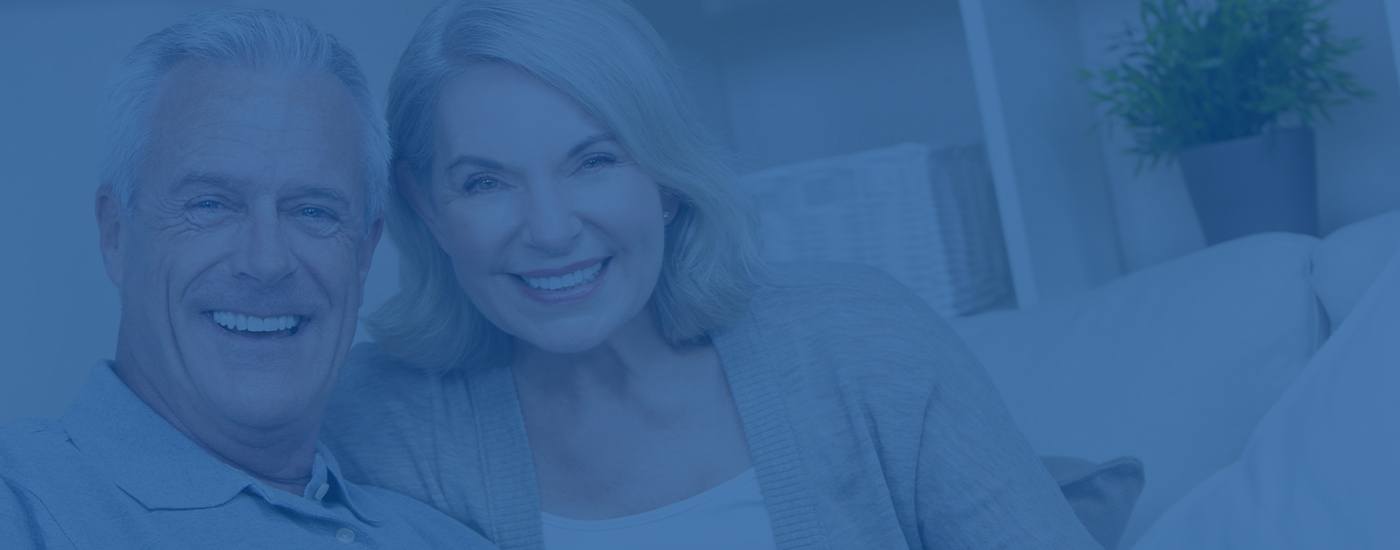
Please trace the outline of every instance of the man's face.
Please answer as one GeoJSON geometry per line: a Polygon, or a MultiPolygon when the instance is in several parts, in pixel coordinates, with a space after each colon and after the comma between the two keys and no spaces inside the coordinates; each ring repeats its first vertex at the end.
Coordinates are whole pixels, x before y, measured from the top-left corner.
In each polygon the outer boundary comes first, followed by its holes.
{"type": "Polygon", "coordinates": [[[279,73],[196,64],[177,67],[166,79],[154,106],[151,138],[142,163],[130,217],[118,216],[113,198],[100,194],[98,206],[106,265],[123,298],[117,368],[138,393],[188,431],[205,430],[210,423],[249,429],[273,429],[318,421],[321,407],[353,338],[363,284],[379,233],[379,220],[366,221],[362,127],[349,92],[329,75],[279,73]]]}

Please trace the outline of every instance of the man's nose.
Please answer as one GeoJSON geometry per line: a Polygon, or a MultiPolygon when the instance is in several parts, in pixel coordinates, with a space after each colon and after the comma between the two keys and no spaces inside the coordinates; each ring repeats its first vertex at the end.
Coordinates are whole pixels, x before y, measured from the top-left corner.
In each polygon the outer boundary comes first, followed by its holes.
{"type": "Polygon", "coordinates": [[[235,255],[234,265],[237,278],[253,281],[263,285],[272,285],[289,277],[295,271],[295,263],[281,218],[276,212],[257,212],[250,216],[235,255]]]}
{"type": "Polygon", "coordinates": [[[532,194],[525,213],[525,240],[529,246],[550,254],[564,254],[572,249],[582,229],[582,223],[566,193],[553,189],[532,194]]]}

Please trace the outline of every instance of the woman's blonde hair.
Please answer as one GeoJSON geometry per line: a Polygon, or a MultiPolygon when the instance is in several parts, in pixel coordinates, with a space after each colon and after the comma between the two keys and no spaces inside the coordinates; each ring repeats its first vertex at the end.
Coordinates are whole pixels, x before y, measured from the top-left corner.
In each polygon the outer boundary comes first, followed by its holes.
{"type": "MultiPolygon", "coordinates": [[[[703,130],[662,41],[644,17],[620,0],[461,0],[442,3],[428,15],[407,47],[391,80],[387,115],[395,168],[411,172],[419,186],[431,180],[437,98],[444,85],[466,67],[476,63],[500,63],[521,69],[572,98],[605,127],[680,205],[669,226],[663,266],[650,306],[665,339],[676,346],[703,340],[744,312],[761,271],[753,237],[753,221],[729,190],[733,177],[727,158],[703,130]]],[[[385,218],[401,256],[400,291],[369,318],[369,331],[387,352],[412,365],[439,370],[507,360],[514,341],[483,316],[460,289],[449,258],[399,192],[390,199],[385,218]]]]}

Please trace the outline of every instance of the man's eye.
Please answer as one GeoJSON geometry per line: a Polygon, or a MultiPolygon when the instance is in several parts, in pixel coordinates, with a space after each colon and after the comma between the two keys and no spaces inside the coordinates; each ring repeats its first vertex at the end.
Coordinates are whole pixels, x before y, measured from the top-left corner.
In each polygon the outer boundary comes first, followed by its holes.
{"type": "Polygon", "coordinates": [[[468,179],[463,186],[463,191],[469,194],[485,193],[497,190],[503,186],[502,182],[496,178],[491,176],[476,176],[468,179]]]}
{"type": "Polygon", "coordinates": [[[340,226],[341,220],[336,211],[330,208],[313,205],[301,205],[296,207],[291,212],[313,235],[326,236],[333,234],[340,226]]]}
{"type": "Polygon", "coordinates": [[[232,204],[223,199],[215,197],[204,197],[195,199],[186,204],[185,218],[197,226],[210,227],[223,223],[231,219],[236,210],[232,204]]]}
{"type": "Polygon", "coordinates": [[[323,219],[334,220],[336,217],[333,212],[323,208],[312,206],[304,206],[299,209],[298,212],[303,217],[315,219],[323,219]]]}

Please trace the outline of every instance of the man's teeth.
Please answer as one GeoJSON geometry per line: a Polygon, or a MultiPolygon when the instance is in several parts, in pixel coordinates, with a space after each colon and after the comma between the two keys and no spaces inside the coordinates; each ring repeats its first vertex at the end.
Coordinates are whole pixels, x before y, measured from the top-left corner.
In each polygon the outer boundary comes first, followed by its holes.
{"type": "Polygon", "coordinates": [[[521,276],[528,286],[540,290],[561,290],[592,281],[598,276],[603,266],[603,262],[599,262],[587,267],[564,275],[549,277],[529,277],[521,276]]]}
{"type": "Polygon", "coordinates": [[[257,333],[263,333],[285,331],[295,329],[300,323],[300,318],[296,316],[259,317],[224,311],[216,311],[211,314],[214,322],[226,329],[237,331],[257,333]]]}

